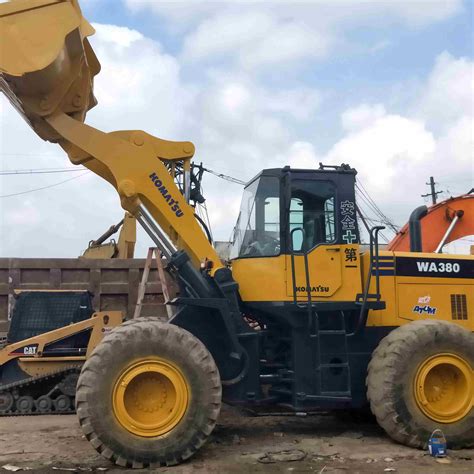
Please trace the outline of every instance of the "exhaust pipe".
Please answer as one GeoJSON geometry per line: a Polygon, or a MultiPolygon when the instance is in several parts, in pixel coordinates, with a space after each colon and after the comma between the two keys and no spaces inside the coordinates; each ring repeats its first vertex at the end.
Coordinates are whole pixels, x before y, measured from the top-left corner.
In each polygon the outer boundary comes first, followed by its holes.
{"type": "Polygon", "coordinates": [[[422,252],[422,242],[421,225],[420,220],[427,214],[428,210],[427,206],[423,205],[415,209],[411,214],[409,220],[410,251],[413,252],[422,252]]]}

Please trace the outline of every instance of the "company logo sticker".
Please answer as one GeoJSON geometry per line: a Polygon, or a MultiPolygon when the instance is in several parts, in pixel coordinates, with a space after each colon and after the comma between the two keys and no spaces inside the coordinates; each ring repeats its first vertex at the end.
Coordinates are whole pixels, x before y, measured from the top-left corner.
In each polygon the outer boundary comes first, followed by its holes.
{"type": "Polygon", "coordinates": [[[156,173],[151,173],[149,177],[163,197],[164,199],[178,218],[183,216],[184,214],[180,208],[179,204],[177,200],[173,199],[171,195],[166,188],[163,183],[159,178],[156,173]]]}
{"type": "Polygon", "coordinates": [[[431,300],[431,297],[427,295],[428,296],[423,296],[418,298],[418,303],[421,304],[429,304],[431,300]]]}
{"type": "Polygon", "coordinates": [[[319,285],[320,286],[314,286],[308,287],[304,286],[300,287],[296,287],[296,292],[308,292],[308,288],[310,291],[310,292],[327,293],[330,291],[330,288],[319,285]]]}
{"type": "Polygon", "coordinates": [[[38,344],[34,344],[30,345],[24,346],[13,351],[8,355],[15,355],[13,354],[20,355],[33,356],[37,354],[38,344]]]}
{"type": "Polygon", "coordinates": [[[435,315],[437,310],[437,308],[436,307],[432,307],[428,305],[425,306],[415,305],[413,309],[413,312],[418,314],[420,315],[424,314],[431,315],[435,315]]]}

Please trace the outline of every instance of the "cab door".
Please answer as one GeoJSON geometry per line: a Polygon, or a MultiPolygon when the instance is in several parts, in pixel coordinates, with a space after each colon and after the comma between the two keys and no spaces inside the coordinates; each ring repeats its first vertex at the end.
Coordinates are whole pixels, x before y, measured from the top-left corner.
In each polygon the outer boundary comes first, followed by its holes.
{"type": "Polygon", "coordinates": [[[307,300],[309,289],[312,299],[327,298],[332,297],[340,288],[342,284],[342,266],[341,245],[337,244],[336,225],[336,186],[333,182],[320,180],[296,178],[291,180],[288,213],[288,225],[286,265],[287,276],[286,281],[287,295],[300,300],[307,300]]]}

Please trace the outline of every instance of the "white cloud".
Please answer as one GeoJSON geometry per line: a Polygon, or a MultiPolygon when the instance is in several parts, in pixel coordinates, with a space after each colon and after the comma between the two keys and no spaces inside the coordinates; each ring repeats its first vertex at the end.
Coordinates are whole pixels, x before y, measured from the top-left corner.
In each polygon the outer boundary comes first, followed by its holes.
{"type": "Polygon", "coordinates": [[[294,142],[289,148],[287,153],[285,157],[283,157],[285,164],[287,164],[293,168],[312,169],[317,168],[322,158],[318,156],[314,147],[311,143],[305,142],[294,142]]]}
{"type": "MultiPolygon", "coordinates": [[[[349,163],[357,168],[371,189],[381,197],[382,193],[390,194],[399,182],[394,182],[393,177],[401,175],[409,175],[412,169],[422,162],[431,158],[435,149],[435,140],[431,133],[425,129],[424,124],[418,121],[395,115],[385,115],[380,117],[375,117],[371,123],[367,122],[364,127],[351,132],[334,146],[328,153],[327,158],[331,163],[349,163]]],[[[345,114],[351,114],[351,110],[345,114]]]]}
{"type": "Polygon", "coordinates": [[[199,60],[211,56],[224,54],[238,50],[245,44],[253,44],[264,39],[265,35],[274,25],[271,17],[262,12],[257,11],[255,12],[242,12],[224,13],[216,15],[204,20],[197,26],[196,30],[185,38],[184,42],[183,51],[184,57],[193,60],[199,60]]]}
{"type": "Polygon", "coordinates": [[[277,66],[304,59],[306,61],[323,58],[329,53],[329,46],[332,40],[329,34],[321,34],[311,29],[302,22],[290,22],[292,23],[281,22],[269,31],[261,41],[256,44],[249,44],[240,54],[240,63],[245,67],[249,69],[268,65],[277,66]]]}
{"type": "Polygon", "coordinates": [[[474,62],[466,58],[454,58],[448,52],[444,52],[436,58],[434,67],[428,79],[427,84],[423,86],[421,95],[416,106],[416,113],[426,118],[429,123],[436,127],[446,127],[463,115],[474,116],[474,62]]]}
{"type": "Polygon", "coordinates": [[[263,66],[283,64],[305,58],[309,60],[323,57],[327,54],[330,42],[328,34],[323,35],[311,28],[304,22],[279,18],[270,11],[259,11],[259,7],[250,11],[219,13],[201,22],[196,29],[185,38],[183,49],[183,57],[194,61],[209,58],[214,58],[226,55],[237,55],[241,67],[250,69],[263,66]]]}
{"type": "Polygon", "coordinates": [[[117,50],[119,54],[124,48],[128,48],[135,42],[140,41],[145,39],[143,35],[136,30],[133,30],[126,27],[106,24],[96,25],[96,32],[94,37],[96,41],[105,43],[108,47],[117,50]]]}
{"type": "MultiPolygon", "coordinates": [[[[364,27],[369,29],[392,26],[414,28],[420,28],[449,18],[461,12],[463,8],[462,0],[376,1],[362,2],[358,0],[308,0],[301,2],[282,1],[234,0],[222,2],[212,1],[204,2],[197,0],[160,2],[147,0],[123,0],[132,12],[150,11],[165,19],[168,28],[187,33],[183,43],[183,57],[194,61],[224,58],[236,58],[240,67],[253,68],[267,66],[277,66],[302,59],[320,59],[325,57],[337,46],[345,43],[347,34],[356,28],[364,27]]],[[[369,52],[379,51],[390,44],[383,38],[367,48],[369,52]]]]}
{"type": "Polygon", "coordinates": [[[269,112],[289,115],[295,119],[301,121],[311,120],[319,110],[323,99],[322,95],[317,89],[306,87],[295,88],[270,92],[261,91],[265,99],[267,104],[266,108],[269,112]]]}
{"type": "Polygon", "coordinates": [[[341,121],[343,129],[347,131],[353,131],[362,129],[371,125],[378,119],[386,115],[386,111],[383,104],[377,104],[372,106],[367,104],[361,104],[359,106],[345,110],[341,116],[341,121]]]}
{"type": "Polygon", "coordinates": [[[213,14],[216,10],[224,8],[242,10],[248,7],[263,7],[280,12],[286,15],[293,14],[297,11],[307,12],[309,7],[316,13],[324,14],[321,22],[332,23],[344,21],[350,23],[355,21],[364,22],[372,20],[374,16],[378,16],[380,21],[386,22],[395,21],[401,22],[414,26],[424,25],[443,20],[459,13],[462,9],[462,0],[419,0],[414,2],[393,0],[389,1],[381,1],[375,0],[363,2],[359,0],[306,0],[295,3],[288,0],[239,0],[216,1],[186,0],[170,0],[163,2],[152,0],[124,0],[124,2],[132,11],[149,10],[172,21],[188,24],[193,21],[198,21],[213,14]]]}
{"type": "Polygon", "coordinates": [[[182,138],[183,123],[187,122],[185,110],[190,99],[189,93],[182,85],[180,77],[180,67],[178,61],[172,56],[164,53],[160,44],[129,28],[110,25],[95,25],[97,34],[91,38],[91,42],[102,65],[102,69],[95,82],[95,92],[100,104],[89,113],[88,121],[93,124],[110,129],[145,129],[164,138],[173,137],[178,140],[182,138]]]}

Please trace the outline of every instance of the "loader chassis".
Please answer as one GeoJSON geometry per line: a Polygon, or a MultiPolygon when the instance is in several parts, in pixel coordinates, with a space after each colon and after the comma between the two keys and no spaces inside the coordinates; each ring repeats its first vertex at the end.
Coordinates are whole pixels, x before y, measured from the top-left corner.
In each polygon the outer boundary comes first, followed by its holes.
{"type": "Polygon", "coordinates": [[[199,307],[187,300],[177,299],[174,304],[189,304],[170,322],[189,330],[203,341],[215,358],[223,380],[233,380],[232,384],[224,385],[223,395],[226,402],[240,404],[282,404],[296,411],[319,408],[356,408],[366,405],[366,374],[371,355],[381,340],[399,325],[433,316],[440,320],[452,321],[474,332],[474,324],[467,314],[472,305],[474,262],[470,257],[423,254],[380,252],[375,256],[360,249],[354,194],[355,171],[346,166],[334,169],[310,170],[275,169],[263,171],[245,187],[253,192],[245,193],[235,237],[232,275],[238,282],[239,311],[245,317],[234,326],[239,344],[232,346],[222,341],[232,341],[233,334],[226,335],[233,317],[222,309],[216,311],[213,299],[206,309],[206,298],[199,300],[199,307]],[[354,236],[349,246],[346,238],[349,232],[354,236]],[[237,361],[238,345],[244,355],[237,361]],[[370,271],[371,285],[364,289],[370,271]],[[327,194],[328,188],[334,190],[333,196],[327,194]]]}

